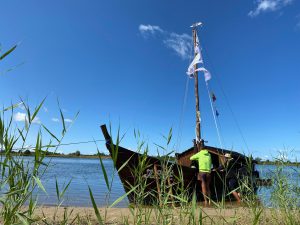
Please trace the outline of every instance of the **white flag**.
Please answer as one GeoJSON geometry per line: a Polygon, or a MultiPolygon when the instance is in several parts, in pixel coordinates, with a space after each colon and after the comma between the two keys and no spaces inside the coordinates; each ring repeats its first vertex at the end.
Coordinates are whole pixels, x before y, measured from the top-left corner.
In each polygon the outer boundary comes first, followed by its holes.
{"type": "Polygon", "coordinates": [[[202,60],[200,49],[200,46],[198,36],[196,32],[196,44],[194,50],[195,54],[196,54],[200,53],[200,57],[202,60]]]}
{"type": "Polygon", "coordinates": [[[195,55],[198,54],[199,54],[201,63],[203,63],[203,58],[202,57],[200,44],[197,33],[196,34],[196,44],[194,50],[195,55]]]}
{"type": "Polygon", "coordinates": [[[202,68],[197,68],[199,69],[195,70],[196,71],[194,72],[199,71],[204,73],[204,77],[206,82],[210,80],[211,79],[211,75],[209,71],[203,67],[200,67],[202,68]]]}
{"type": "Polygon", "coordinates": [[[194,60],[193,60],[188,68],[187,74],[190,75],[192,75],[195,71],[194,66],[199,63],[203,63],[203,61],[201,55],[199,53],[195,56],[194,60]]]}

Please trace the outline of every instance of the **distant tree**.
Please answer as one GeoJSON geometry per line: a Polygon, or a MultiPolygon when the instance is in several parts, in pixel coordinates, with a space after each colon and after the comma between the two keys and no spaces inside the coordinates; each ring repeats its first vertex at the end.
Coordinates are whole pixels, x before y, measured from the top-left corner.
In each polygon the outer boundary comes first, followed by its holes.
{"type": "Polygon", "coordinates": [[[79,150],[78,150],[75,152],[75,156],[80,156],[81,154],[79,150]]]}
{"type": "Polygon", "coordinates": [[[45,154],[47,155],[51,155],[52,153],[53,152],[46,151],[45,154]]]}
{"type": "Polygon", "coordinates": [[[93,155],[98,156],[106,156],[108,155],[102,152],[100,152],[93,155]]]}
{"type": "Polygon", "coordinates": [[[23,154],[27,156],[31,154],[30,150],[26,149],[28,150],[25,150],[23,154]]]}
{"type": "Polygon", "coordinates": [[[258,163],[261,162],[262,159],[260,157],[256,157],[254,160],[258,162],[258,163]]]}

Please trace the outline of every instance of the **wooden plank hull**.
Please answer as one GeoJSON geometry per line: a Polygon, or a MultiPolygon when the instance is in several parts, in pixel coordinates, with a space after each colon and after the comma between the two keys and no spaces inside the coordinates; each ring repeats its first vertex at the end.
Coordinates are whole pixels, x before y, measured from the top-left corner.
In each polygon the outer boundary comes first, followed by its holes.
{"type": "MultiPolygon", "coordinates": [[[[106,129],[105,125],[102,125],[101,128],[106,141],[106,146],[110,153],[114,161],[115,167],[118,171],[119,176],[125,190],[128,194],[129,202],[135,204],[139,203],[146,204],[151,204],[161,202],[164,194],[169,193],[168,198],[176,202],[176,199],[184,199],[188,201],[192,200],[193,193],[196,193],[197,201],[202,201],[203,197],[201,193],[201,188],[197,178],[198,169],[188,166],[188,158],[184,155],[185,159],[183,165],[173,162],[163,160],[143,154],[135,152],[113,144],[111,138],[106,129]]],[[[213,171],[211,174],[211,199],[218,201],[224,198],[226,190],[226,180],[223,174],[213,171]]],[[[181,163],[180,156],[178,162],[181,163]]],[[[191,147],[191,152],[193,152],[191,147]]]]}

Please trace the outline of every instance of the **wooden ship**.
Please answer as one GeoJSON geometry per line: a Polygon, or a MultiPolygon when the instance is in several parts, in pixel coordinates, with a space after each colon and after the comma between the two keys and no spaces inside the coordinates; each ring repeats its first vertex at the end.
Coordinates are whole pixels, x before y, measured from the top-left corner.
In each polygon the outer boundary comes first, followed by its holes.
{"type": "MultiPolygon", "coordinates": [[[[176,196],[184,194],[188,200],[191,200],[194,193],[198,201],[203,201],[200,186],[197,177],[198,170],[190,160],[190,157],[198,152],[202,149],[206,149],[210,152],[212,160],[213,168],[217,168],[224,163],[226,153],[230,153],[235,162],[233,169],[237,174],[244,168],[244,175],[250,183],[250,186],[255,194],[257,188],[256,184],[259,179],[259,175],[255,168],[255,161],[248,157],[237,152],[205,145],[204,141],[201,136],[200,123],[199,99],[198,90],[198,71],[207,72],[202,68],[198,68],[198,63],[192,63],[189,68],[189,74],[194,78],[194,82],[196,109],[196,138],[192,147],[176,155],[176,160],[172,161],[167,161],[154,157],[148,155],[144,153],[135,152],[113,143],[112,139],[107,130],[106,125],[102,125],[101,129],[106,141],[106,146],[111,156],[114,161],[114,165],[118,172],[121,181],[128,196],[129,202],[132,203],[142,202],[144,204],[150,204],[155,201],[162,201],[161,197],[163,192],[167,191],[170,199],[176,200],[176,196]],[[162,171],[167,168],[169,176],[163,178],[162,171]],[[143,189],[139,190],[138,186],[143,184],[143,189]],[[141,162],[146,166],[140,167],[141,162]],[[142,195],[142,201],[138,197],[142,195]],[[140,195],[139,191],[144,193],[140,195]],[[245,172],[245,167],[248,170],[245,172]]],[[[226,186],[226,174],[213,171],[211,173],[211,198],[216,201],[222,200],[225,196],[226,199],[230,198],[226,186]]],[[[195,52],[195,59],[201,62],[202,58],[199,59],[200,49],[197,34],[197,28],[202,23],[197,23],[192,26],[193,40],[195,52]]],[[[205,80],[209,78],[210,74],[206,74],[205,80]]]]}

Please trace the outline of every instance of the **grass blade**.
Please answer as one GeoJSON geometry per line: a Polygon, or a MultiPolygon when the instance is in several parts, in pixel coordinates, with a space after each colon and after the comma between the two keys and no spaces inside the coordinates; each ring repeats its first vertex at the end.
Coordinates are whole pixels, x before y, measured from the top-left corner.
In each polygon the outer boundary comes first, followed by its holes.
{"type": "Polygon", "coordinates": [[[168,146],[172,138],[172,128],[171,128],[168,135],[167,142],[167,144],[168,146]]]}
{"type": "Polygon", "coordinates": [[[37,184],[40,189],[42,189],[47,195],[47,193],[42,183],[38,177],[34,176],[33,177],[37,184]]]}
{"type": "Polygon", "coordinates": [[[19,103],[14,104],[8,107],[3,109],[2,111],[5,111],[3,112],[8,111],[12,109],[16,108],[21,105],[23,104],[23,102],[19,102],[19,103]]]}
{"type": "Polygon", "coordinates": [[[126,193],[113,202],[109,207],[110,208],[111,208],[115,205],[119,203],[121,201],[136,189],[139,185],[138,185],[134,187],[130,190],[130,191],[126,193]]]}
{"type": "Polygon", "coordinates": [[[41,126],[55,139],[59,144],[60,142],[60,140],[47,128],[43,125],[41,126]]]}
{"type": "Polygon", "coordinates": [[[99,223],[102,225],[104,224],[101,216],[98,209],[92,193],[90,186],[88,186],[89,190],[89,192],[92,203],[95,213],[99,223]]]}
{"type": "Polygon", "coordinates": [[[60,200],[59,188],[58,185],[57,178],[55,178],[55,183],[56,189],[57,199],[60,200]]]}
{"type": "Polygon", "coordinates": [[[118,173],[119,172],[126,166],[133,156],[133,154],[126,162],[122,164],[122,166],[118,169],[118,173]]]}
{"type": "Polygon", "coordinates": [[[32,116],[30,121],[34,121],[34,119],[38,113],[40,109],[44,103],[46,99],[46,96],[35,110],[32,116]]]}
{"type": "Polygon", "coordinates": [[[96,151],[98,151],[98,155],[100,162],[101,167],[104,177],[105,182],[108,190],[110,190],[109,183],[107,175],[106,170],[101,157],[100,154],[99,150],[96,151]]]}
{"type": "Polygon", "coordinates": [[[0,56],[0,60],[2,60],[12,52],[16,49],[17,45],[14,46],[2,55],[0,56]]]}
{"type": "Polygon", "coordinates": [[[62,198],[64,195],[66,191],[71,183],[72,179],[70,179],[70,180],[63,190],[60,194],[60,198],[62,198]]]}
{"type": "Polygon", "coordinates": [[[62,133],[62,135],[63,137],[66,132],[66,127],[64,117],[62,110],[60,106],[59,100],[57,98],[57,101],[59,109],[62,122],[63,128],[62,133]]]}
{"type": "Polygon", "coordinates": [[[17,216],[22,223],[22,224],[27,225],[29,225],[28,221],[24,219],[24,217],[18,213],[16,213],[17,216]]]}

